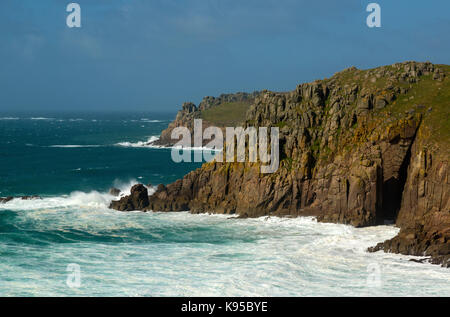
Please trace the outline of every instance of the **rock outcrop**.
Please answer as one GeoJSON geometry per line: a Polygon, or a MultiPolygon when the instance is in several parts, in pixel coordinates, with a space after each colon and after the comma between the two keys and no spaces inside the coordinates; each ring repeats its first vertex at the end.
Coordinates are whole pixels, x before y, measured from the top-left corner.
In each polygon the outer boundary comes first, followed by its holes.
{"type": "Polygon", "coordinates": [[[145,186],[141,184],[136,184],[131,189],[131,195],[123,197],[117,201],[111,201],[110,208],[122,211],[129,211],[142,210],[149,206],[149,200],[148,191],[145,186]]]}
{"type": "Polygon", "coordinates": [[[110,188],[109,193],[111,195],[116,197],[120,195],[121,191],[122,190],[112,187],[114,188],[110,188]]]}
{"type": "Polygon", "coordinates": [[[446,267],[450,267],[450,181],[448,177],[448,163],[449,156],[439,156],[440,151],[436,149],[428,149],[423,143],[420,135],[412,148],[412,156],[408,170],[408,175],[403,194],[401,207],[397,219],[397,224],[401,229],[400,233],[392,239],[381,243],[368,250],[372,252],[382,250],[389,252],[431,257],[431,263],[440,263],[446,267]]]}
{"type": "Polygon", "coordinates": [[[36,195],[32,195],[34,196],[24,196],[14,197],[10,196],[6,197],[0,197],[0,203],[6,203],[13,200],[14,199],[28,200],[32,200],[41,199],[41,197],[36,195]]]}
{"type": "MultiPolygon", "coordinates": [[[[255,217],[267,215],[290,216],[313,215],[320,221],[349,224],[358,227],[394,222],[402,229],[398,236],[371,249],[415,255],[429,255],[434,263],[448,264],[449,240],[450,195],[448,173],[448,163],[450,144],[449,110],[450,90],[448,75],[450,66],[427,63],[406,62],[364,71],[352,68],[343,71],[328,79],[300,85],[293,92],[279,93],[264,91],[258,95],[247,112],[244,127],[276,127],[280,128],[280,168],[274,174],[260,174],[261,163],[208,163],[172,184],[159,186],[142,210],[169,211],[189,210],[193,213],[212,213],[237,214],[242,217],[255,217]]],[[[196,113],[195,106],[185,104],[183,112],[196,113]]]]}
{"type": "MultiPolygon", "coordinates": [[[[168,128],[162,131],[160,138],[151,145],[164,146],[172,146],[179,141],[171,138],[172,130],[178,127],[186,127],[191,130],[191,134],[193,137],[194,123],[194,119],[203,119],[203,130],[211,126],[217,126],[221,127],[221,123],[215,122],[214,118],[211,119],[210,117],[204,118],[203,115],[207,110],[214,108],[227,108],[231,106],[237,106],[241,108],[244,115],[243,117],[238,115],[233,121],[240,123],[244,123],[246,109],[254,102],[255,97],[259,95],[259,92],[249,93],[240,92],[235,94],[223,94],[218,97],[214,97],[208,96],[204,98],[198,106],[190,102],[183,103],[182,108],[178,113],[174,121],[169,124],[168,128]]],[[[202,145],[205,145],[209,142],[205,139],[202,145]]]]}

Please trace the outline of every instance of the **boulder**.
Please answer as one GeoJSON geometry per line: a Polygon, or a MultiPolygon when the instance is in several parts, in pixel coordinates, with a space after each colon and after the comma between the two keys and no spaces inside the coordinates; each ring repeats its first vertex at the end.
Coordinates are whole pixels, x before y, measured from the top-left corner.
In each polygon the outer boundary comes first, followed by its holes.
{"type": "Polygon", "coordinates": [[[14,199],[31,200],[42,199],[41,197],[36,195],[31,195],[33,196],[24,196],[14,197],[10,196],[3,198],[0,197],[0,203],[6,203],[14,199]]]}
{"type": "Polygon", "coordinates": [[[120,200],[111,202],[110,207],[112,209],[123,211],[145,210],[149,205],[149,201],[147,188],[141,184],[136,184],[131,189],[131,194],[127,196],[121,198],[120,200]]]}
{"type": "Polygon", "coordinates": [[[0,203],[5,203],[10,201],[14,199],[14,197],[10,196],[4,198],[0,198],[0,203]]]}
{"type": "Polygon", "coordinates": [[[118,189],[113,187],[114,188],[110,188],[109,193],[111,195],[117,197],[120,195],[121,191],[121,190],[118,189]]]}

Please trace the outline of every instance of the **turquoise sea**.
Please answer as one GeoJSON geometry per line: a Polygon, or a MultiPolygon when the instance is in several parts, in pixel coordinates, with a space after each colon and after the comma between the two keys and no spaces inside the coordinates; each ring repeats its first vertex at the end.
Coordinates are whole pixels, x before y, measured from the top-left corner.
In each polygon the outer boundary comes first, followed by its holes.
{"type": "Polygon", "coordinates": [[[156,184],[172,182],[201,165],[197,163],[173,163],[169,150],[147,147],[145,142],[158,136],[173,118],[175,114],[131,113],[8,113],[0,115],[0,197],[12,196],[39,195],[41,200],[13,200],[0,206],[0,296],[324,296],[388,296],[395,295],[450,296],[450,271],[435,265],[410,262],[412,257],[382,253],[368,254],[366,248],[395,235],[399,230],[392,225],[358,229],[343,225],[317,223],[313,218],[282,219],[278,218],[236,219],[218,215],[191,215],[187,212],[175,213],[116,212],[107,208],[112,198],[107,191],[113,186],[127,192],[132,184],[139,182],[147,185],[151,192],[156,184]],[[70,284],[73,264],[79,268],[79,285],[70,284]]]}

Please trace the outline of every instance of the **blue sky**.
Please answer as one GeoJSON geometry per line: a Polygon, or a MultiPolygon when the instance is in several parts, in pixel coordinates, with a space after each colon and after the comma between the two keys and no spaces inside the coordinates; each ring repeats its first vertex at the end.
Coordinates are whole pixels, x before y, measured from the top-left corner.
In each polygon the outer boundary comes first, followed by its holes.
{"type": "Polygon", "coordinates": [[[347,67],[369,68],[409,60],[427,61],[444,64],[450,64],[450,0],[415,1],[409,0],[377,0],[382,9],[382,28],[371,29],[366,26],[366,6],[373,1],[355,0],[317,0],[313,1],[291,0],[78,0],[82,11],[82,28],[72,30],[66,26],[66,7],[70,0],[0,0],[0,111],[45,111],[49,110],[176,111],[184,101],[199,102],[203,96],[234,92],[266,89],[278,91],[293,90],[297,84],[327,77],[347,67]]]}

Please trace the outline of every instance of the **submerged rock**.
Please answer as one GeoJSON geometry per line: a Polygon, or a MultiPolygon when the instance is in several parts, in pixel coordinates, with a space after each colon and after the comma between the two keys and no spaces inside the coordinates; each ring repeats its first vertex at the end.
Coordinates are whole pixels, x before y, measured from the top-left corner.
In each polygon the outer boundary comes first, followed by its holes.
{"type": "Polygon", "coordinates": [[[14,199],[30,200],[43,199],[39,196],[35,195],[31,196],[25,196],[13,197],[11,196],[3,198],[0,197],[0,203],[6,203],[14,199]]]}
{"type": "Polygon", "coordinates": [[[14,197],[10,196],[4,198],[0,198],[0,203],[5,203],[10,201],[14,199],[14,197]]]}
{"type": "Polygon", "coordinates": [[[118,197],[120,195],[121,191],[121,190],[118,189],[113,187],[114,188],[110,188],[109,193],[110,195],[118,197]]]}
{"type": "Polygon", "coordinates": [[[36,195],[31,195],[33,196],[25,196],[19,197],[23,200],[38,200],[42,199],[41,197],[36,195]]]}

